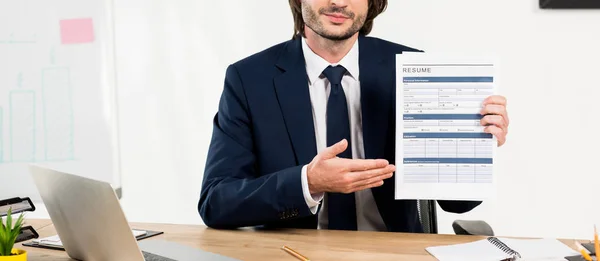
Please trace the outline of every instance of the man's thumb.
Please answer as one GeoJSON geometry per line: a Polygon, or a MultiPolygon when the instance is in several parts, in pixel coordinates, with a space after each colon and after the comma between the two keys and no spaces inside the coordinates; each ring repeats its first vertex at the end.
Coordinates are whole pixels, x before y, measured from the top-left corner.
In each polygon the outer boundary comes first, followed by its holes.
{"type": "Polygon", "coordinates": [[[330,159],[334,158],[339,154],[343,152],[347,149],[348,145],[348,143],[346,139],[344,139],[331,146],[326,148],[323,152],[323,158],[326,159],[330,159]]]}

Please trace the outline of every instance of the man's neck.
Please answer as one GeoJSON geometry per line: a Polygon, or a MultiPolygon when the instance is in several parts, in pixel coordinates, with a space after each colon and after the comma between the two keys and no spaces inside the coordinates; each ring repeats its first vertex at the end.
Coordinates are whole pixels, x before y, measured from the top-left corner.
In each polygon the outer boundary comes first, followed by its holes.
{"type": "Polygon", "coordinates": [[[342,60],[345,55],[350,51],[355,43],[358,39],[358,33],[349,38],[345,40],[339,41],[335,41],[324,38],[317,34],[310,29],[305,30],[307,44],[313,52],[327,61],[331,63],[337,63],[342,60]]]}

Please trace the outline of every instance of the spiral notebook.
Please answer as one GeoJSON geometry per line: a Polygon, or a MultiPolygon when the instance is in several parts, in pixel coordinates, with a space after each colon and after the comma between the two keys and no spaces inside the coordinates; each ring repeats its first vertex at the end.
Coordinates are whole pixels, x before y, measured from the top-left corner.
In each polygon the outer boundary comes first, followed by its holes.
{"type": "Polygon", "coordinates": [[[564,257],[576,255],[579,253],[556,239],[518,239],[489,237],[485,239],[469,243],[431,247],[425,248],[428,252],[440,261],[486,261],[515,260],[568,260],[564,257]]]}

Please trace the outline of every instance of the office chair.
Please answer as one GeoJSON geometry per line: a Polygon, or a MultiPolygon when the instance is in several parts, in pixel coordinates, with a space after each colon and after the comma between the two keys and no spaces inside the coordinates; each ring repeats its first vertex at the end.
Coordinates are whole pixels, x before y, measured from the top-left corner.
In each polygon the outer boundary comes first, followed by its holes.
{"type": "MultiPolygon", "coordinates": [[[[438,234],[437,213],[437,204],[435,200],[418,200],[417,202],[419,218],[425,233],[438,234]]],[[[490,236],[494,236],[493,230],[487,222],[480,220],[455,220],[452,225],[455,234],[460,235],[471,235],[490,236]]]]}

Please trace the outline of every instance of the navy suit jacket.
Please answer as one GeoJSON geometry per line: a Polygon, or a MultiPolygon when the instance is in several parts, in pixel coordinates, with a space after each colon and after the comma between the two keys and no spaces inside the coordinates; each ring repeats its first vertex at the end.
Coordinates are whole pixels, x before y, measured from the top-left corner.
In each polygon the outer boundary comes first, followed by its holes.
{"type": "MultiPolygon", "coordinates": [[[[301,184],[301,167],[310,162],[317,153],[314,126],[305,65],[300,37],[279,44],[232,64],[227,68],[224,87],[217,114],[214,118],[213,134],[208,153],[198,210],[206,225],[215,228],[233,228],[249,226],[262,226],[268,228],[317,228],[317,215],[311,213],[304,199],[301,184]]],[[[360,35],[359,40],[359,60],[364,147],[366,159],[386,159],[391,163],[395,163],[395,55],[404,52],[413,52],[418,50],[379,39],[360,35]]],[[[372,189],[374,199],[388,231],[405,232],[423,232],[419,221],[416,200],[394,200],[394,183],[392,177],[383,186],[372,189]]],[[[471,210],[482,202],[438,201],[443,210],[450,212],[461,213],[471,210]]]]}

